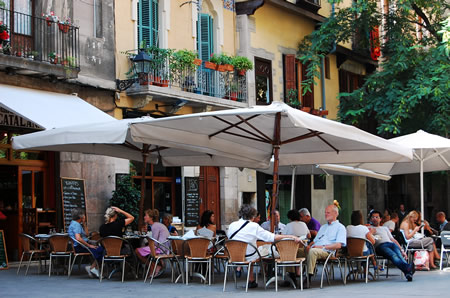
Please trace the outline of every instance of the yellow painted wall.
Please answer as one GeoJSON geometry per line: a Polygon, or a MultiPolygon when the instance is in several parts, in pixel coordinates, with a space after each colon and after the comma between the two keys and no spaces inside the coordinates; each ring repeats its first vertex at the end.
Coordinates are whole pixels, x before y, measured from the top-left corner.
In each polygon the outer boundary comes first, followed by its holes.
{"type": "MultiPolygon", "coordinates": [[[[289,12],[266,3],[263,7],[257,10],[254,16],[256,31],[251,33],[251,47],[255,49],[262,49],[275,55],[275,59],[272,60],[273,86],[273,96],[274,100],[283,101],[284,88],[283,83],[283,58],[279,47],[297,49],[298,43],[308,34],[314,29],[314,22],[306,18],[302,18],[289,12]]],[[[330,56],[330,70],[331,80],[325,79],[326,89],[326,107],[329,112],[328,118],[332,119],[336,118],[337,108],[337,102],[336,97],[339,91],[338,73],[335,56],[330,56]]],[[[317,109],[322,106],[322,102],[320,81],[317,81],[317,85],[314,86],[314,104],[317,109]]]]}
{"type": "Polygon", "coordinates": [[[192,34],[192,5],[196,10],[196,4],[192,3],[186,4],[181,7],[179,6],[185,1],[171,1],[170,18],[170,29],[168,33],[168,47],[175,49],[184,49],[195,50],[195,40],[192,34]]]}
{"type": "Polygon", "coordinates": [[[126,55],[120,53],[129,50],[134,49],[135,45],[135,23],[131,20],[132,8],[131,1],[115,0],[115,8],[116,50],[116,74],[119,79],[126,79],[125,73],[129,70],[129,63],[126,55]]]}

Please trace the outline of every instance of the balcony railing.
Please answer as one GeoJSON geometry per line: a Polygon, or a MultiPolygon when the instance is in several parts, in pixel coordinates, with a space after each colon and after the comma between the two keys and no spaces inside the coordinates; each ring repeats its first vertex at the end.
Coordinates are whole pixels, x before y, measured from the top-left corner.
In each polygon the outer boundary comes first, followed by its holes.
{"type": "Polygon", "coordinates": [[[203,61],[201,66],[179,68],[170,63],[170,58],[166,58],[159,62],[152,62],[148,73],[141,73],[137,81],[142,85],[151,85],[172,88],[187,92],[235,101],[242,102],[247,102],[248,95],[247,88],[247,78],[246,74],[240,75],[236,70],[228,71],[220,71],[205,68],[203,61]]]}
{"type": "Polygon", "coordinates": [[[6,29],[8,35],[0,34],[0,54],[11,55],[32,60],[39,61],[62,66],[66,69],[75,69],[79,70],[80,64],[79,37],[79,28],[71,25],[52,21],[53,20],[33,16],[0,8],[0,21],[6,29]],[[8,39],[4,38],[9,35],[8,39]]]}

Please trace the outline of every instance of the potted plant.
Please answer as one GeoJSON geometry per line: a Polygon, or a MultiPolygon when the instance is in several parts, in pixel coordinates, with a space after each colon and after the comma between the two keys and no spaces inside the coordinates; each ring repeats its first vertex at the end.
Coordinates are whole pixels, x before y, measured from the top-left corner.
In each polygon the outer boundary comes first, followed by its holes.
{"type": "Polygon", "coordinates": [[[232,60],[232,64],[236,70],[237,70],[239,75],[245,75],[246,71],[249,70],[253,69],[253,64],[251,60],[246,57],[242,56],[234,56],[232,60]]]}
{"type": "Polygon", "coordinates": [[[298,90],[296,89],[288,89],[287,92],[286,97],[286,101],[288,105],[294,108],[301,108],[301,102],[298,97],[298,90]]]}
{"type": "Polygon", "coordinates": [[[68,56],[64,58],[62,62],[61,60],[61,64],[66,67],[75,68],[76,66],[76,61],[75,57],[71,56],[68,56]]]}
{"type": "Polygon", "coordinates": [[[53,11],[47,14],[42,14],[42,15],[46,20],[48,26],[51,26],[52,23],[57,23],[58,21],[58,17],[54,15],[54,12],[53,11]]]}
{"type": "Polygon", "coordinates": [[[234,70],[234,66],[232,64],[232,57],[227,55],[227,54],[222,53],[219,57],[220,62],[220,66],[221,66],[219,71],[232,71],[234,70]]]}
{"type": "Polygon", "coordinates": [[[167,73],[166,62],[169,62],[173,53],[173,49],[165,49],[154,46],[145,48],[145,50],[151,58],[150,66],[151,76],[150,80],[153,79],[153,84],[159,86],[167,87],[169,80],[168,81],[169,74],[167,73]]]}
{"type": "Polygon", "coordinates": [[[59,21],[58,26],[60,31],[64,32],[62,33],[67,33],[69,31],[71,24],[71,20],[72,19],[68,18],[64,21],[59,21]]]}
{"type": "Polygon", "coordinates": [[[205,64],[205,68],[215,70],[217,68],[217,64],[220,64],[220,60],[219,56],[215,54],[211,54],[209,61],[205,61],[204,66],[205,64]]]}
{"type": "Polygon", "coordinates": [[[0,43],[2,43],[8,41],[10,37],[8,32],[8,28],[6,24],[4,24],[1,20],[0,22],[0,43]]]}
{"type": "Polygon", "coordinates": [[[239,87],[237,82],[235,82],[230,85],[230,99],[234,101],[237,101],[238,97],[238,91],[239,87]]]}
{"type": "Polygon", "coordinates": [[[48,55],[48,56],[50,63],[54,64],[58,64],[59,56],[59,55],[54,52],[50,52],[48,55]]]}

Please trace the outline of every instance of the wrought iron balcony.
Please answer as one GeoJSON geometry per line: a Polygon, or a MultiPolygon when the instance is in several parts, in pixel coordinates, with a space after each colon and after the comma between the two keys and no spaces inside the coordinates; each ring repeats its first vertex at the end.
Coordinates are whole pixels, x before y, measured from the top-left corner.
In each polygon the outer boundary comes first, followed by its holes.
{"type": "Polygon", "coordinates": [[[15,72],[48,75],[65,78],[76,78],[80,69],[79,32],[79,28],[68,23],[58,22],[50,18],[42,18],[0,8],[0,43],[0,68],[15,72]]]}
{"type": "MultiPolygon", "coordinates": [[[[178,67],[170,62],[170,57],[162,59],[155,59],[150,63],[150,67],[146,72],[135,75],[132,79],[128,81],[128,85],[135,84],[126,92],[130,95],[138,94],[141,95],[146,92],[150,94],[153,88],[149,86],[165,87],[168,88],[167,94],[172,91],[178,92],[187,92],[200,95],[204,99],[209,100],[205,96],[246,103],[248,98],[247,87],[247,77],[245,73],[241,75],[236,71],[220,71],[205,68],[203,61],[200,66],[178,67]]],[[[126,81],[119,81],[118,89],[121,90],[127,89],[126,81]]],[[[160,88],[158,94],[165,93],[160,88]]],[[[173,95],[168,96],[173,97],[173,95]]]]}

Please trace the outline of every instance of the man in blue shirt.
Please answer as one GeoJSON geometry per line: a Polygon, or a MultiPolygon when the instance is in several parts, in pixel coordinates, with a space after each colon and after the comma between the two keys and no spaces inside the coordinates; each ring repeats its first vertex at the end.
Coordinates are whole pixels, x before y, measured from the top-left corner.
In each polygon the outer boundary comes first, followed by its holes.
{"type": "Polygon", "coordinates": [[[338,208],[334,205],[328,205],[325,210],[325,218],[327,222],[326,224],[321,226],[314,240],[307,246],[307,267],[309,278],[313,275],[317,260],[326,259],[330,253],[343,247],[346,246],[346,229],[337,219],[339,212],[338,208]]]}
{"type": "Polygon", "coordinates": [[[441,211],[436,214],[436,220],[439,225],[439,232],[441,232],[445,230],[450,230],[450,225],[447,220],[444,212],[441,211]]]}

